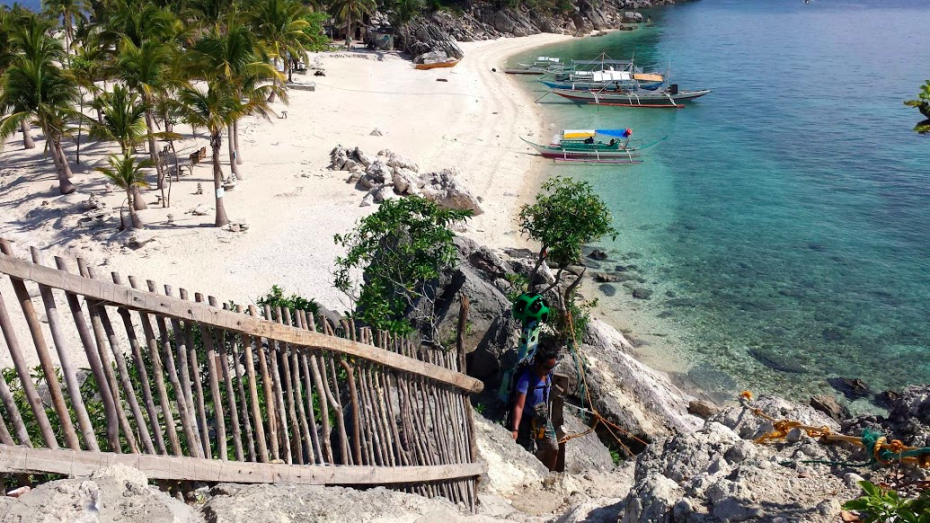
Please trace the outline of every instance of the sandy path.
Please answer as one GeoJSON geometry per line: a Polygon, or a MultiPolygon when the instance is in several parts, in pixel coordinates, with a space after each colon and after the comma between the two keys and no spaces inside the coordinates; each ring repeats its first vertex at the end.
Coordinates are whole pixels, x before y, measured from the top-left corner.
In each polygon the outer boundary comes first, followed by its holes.
{"type": "MultiPolygon", "coordinates": [[[[424,171],[458,167],[465,186],[481,199],[485,213],[471,221],[466,234],[495,248],[522,244],[514,220],[519,205],[531,199],[538,183],[539,160],[530,155],[518,136],[540,132],[546,127],[530,95],[499,70],[508,55],[569,37],[547,34],[532,37],[462,44],[467,56],[456,68],[416,72],[409,63],[388,55],[382,62],[370,57],[320,55],[326,77],[297,76],[299,82],[317,81],[316,92],[291,90],[289,105],[276,104],[275,111],[286,111],[288,118],[248,119],[239,126],[245,181],[225,196],[229,217],[250,223],[247,233],[230,233],[212,228],[213,215],[200,217],[185,213],[199,204],[213,205],[210,163],[201,164],[172,188],[172,208],[155,206],[155,189],[145,192],[150,209],[140,214],[159,240],[135,251],[122,247],[121,236],[114,234],[115,221],[96,229],[77,224],[81,203],[91,192],[103,194],[104,180],[91,170],[117,149],[107,144],[85,143],[80,167],[74,169],[78,193],[64,197],[57,195],[51,162],[42,157],[43,140],[36,132],[38,148],[25,152],[18,140],[11,140],[0,155],[0,235],[13,241],[19,255],[25,257],[27,246],[36,246],[52,255],[86,258],[104,276],[111,270],[248,305],[276,283],[337,310],[346,310],[346,298],[332,288],[332,266],[339,252],[332,235],[345,232],[375,207],[359,208],[363,194],[344,182],[347,173],[326,171],[329,151],[337,144],[360,146],[372,155],[387,147],[416,161],[424,171]],[[197,183],[203,183],[204,195],[195,195],[197,183]],[[384,133],[379,137],[368,135],[376,127],[384,133]],[[166,223],[170,213],[175,224],[166,223]]],[[[208,144],[202,133],[179,144],[178,150],[186,153],[208,144]]],[[[1,282],[0,290],[14,319],[19,316],[8,281],[1,282]]],[[[104,196],[110,210],[120,207],[123,197],[118,193],[104,196]]],[[[24,325],[17,325],[22,346],[30,342],[24,325]]],[[[0,367],[9,365],[8,353],[0,350],[0,367]]],[[[69,143],[68,153],[73,159],[74,145],[69,143]]],[[[177,131],[190,135],[190,130],[181,126],[177,131]]]]}

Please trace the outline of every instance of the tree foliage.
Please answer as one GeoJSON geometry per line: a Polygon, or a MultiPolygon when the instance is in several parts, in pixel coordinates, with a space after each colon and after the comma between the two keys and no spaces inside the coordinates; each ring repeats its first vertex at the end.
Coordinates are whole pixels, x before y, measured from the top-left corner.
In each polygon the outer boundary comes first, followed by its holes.
{"type": "Polygon", "coordinates": [[[930,133],[930,80],[927,80],[922,87],[917,99],[905,101],[905,105],[917,108],[926,119],[915,126],[914,131],[923,134],[930,133]]]}
{"type": "Polygon", "coordinates": [[[312,299],[305,298],[295,293],[286,296],[283,287],[274,284],[271,289],[266,295],[259,297],[256,301],[256,305],[263,307],[267,304],[273,310],[279,306],[283,309],[300,310],[310,313],[317,314],[319,311],[319,305],[312,299]]]}
{"type": "Polygon", "coordinates": [[[541,186],[544,192],[538,193],[535,204],[522,206],[519,216],[521,231],[542,245],[546,259],[560,266],[576,263],[581,259],[581,245],[598,240],[607,235],[616,236],[617,232],[612,225],[612,217],[604,202],[587,182],[578,182],[562,177],[555,177],[541,186]]]}
{"type": "Polygon", "coordinates": [[[378,211],[363,219],[353,232],[335,236],[335,243],[347,249],[346,255],[336,258],[335,286],[356,301],[353,317],[373,327],[399,334],[409,334],[416,328],[424,329],[428,341],[436,341],[433,285],[444,270],[452,266],[457,256],[450,225],[470,218],[471,211],[443,209],[419,196],[382,202],[378,211]],[[363,272],[361,282],[355,283],[359,271],[363,272]]]}

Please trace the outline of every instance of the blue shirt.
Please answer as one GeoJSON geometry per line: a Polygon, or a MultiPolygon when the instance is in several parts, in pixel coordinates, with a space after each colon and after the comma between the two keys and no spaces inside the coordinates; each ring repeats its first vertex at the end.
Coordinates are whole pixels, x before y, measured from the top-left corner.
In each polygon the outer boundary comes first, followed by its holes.
{"type": "Polygon", "coordinates": [[[551,390],[551,372],[544,378],[540,378],[535,371],[533,366],[525,370],[520,376],[517,381],[515,389],[518,394],[526,394],[526,399],[523,410],[525,415],[535,416],[535,412],[534,407],[541,403],[548,403],[550,388],[551,390]]]}

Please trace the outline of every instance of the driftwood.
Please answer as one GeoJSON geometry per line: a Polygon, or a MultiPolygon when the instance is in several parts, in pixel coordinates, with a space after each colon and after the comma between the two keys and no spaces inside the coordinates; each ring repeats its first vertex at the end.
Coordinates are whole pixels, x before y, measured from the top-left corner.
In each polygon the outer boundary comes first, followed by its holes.
{"type": "Polygon", "coordinates": [[[78,274],[69,274],[67,262],[56,257],[56,268],[43,266],[40,252],[32,249],[30,261],[14,257],[10,244],[0,241],[0,277],[10,278],[19,307],[13,312],[8,298],[0,293],[0,329],[17,373],[17,377],[43,441],[31,441],[26,421],[12,397],[11,384],[0,377],[0,401],[6,413],[0,421],[0,473],[55,473],[81,475],[108,464],[123,463],[141,468],[152,480],[280,482],[346,485],[384,485],[429,496],[441,495],[475,508],[475,480],[483,471],[474,454],[474,430],[468,395],[481,389],[481,383],[462,374],[464,350],[460,342],[456,353],[421,347],[405,339],[344,322],[337,327],[304,312],[265,307],[263,319],[255,307],[219,307],[216,298],[196,293],[192,302],[185,291],[147,281],[143,290],[136,278],[112,273],[106,280],[95,278],[93,267],[78,259],[78,274]],[[24,351],[29,348],[15,334],[14,321],[27,325],[53,408],[44,409],[24,351]],[[77,344],[65,334],[76,331],[98,393],[83,396],[75,370],[81,362],[72,361],[77,344]],[[91,400],[102,406],[103,419],[89,417],[91,400]],[[48,319],[46,327],[39,322],[35,300],[40,300],[48,319]],[[50,334],[58,357],[56,367],[46,338],[50,334]],[[63,293],[70,314],[62,314],[58,300],[63,293]],[[38,285],[39,296],[30,295],[27,285],[38,285]],[[60,449],[57,433],[69,450],[60,449]]]}

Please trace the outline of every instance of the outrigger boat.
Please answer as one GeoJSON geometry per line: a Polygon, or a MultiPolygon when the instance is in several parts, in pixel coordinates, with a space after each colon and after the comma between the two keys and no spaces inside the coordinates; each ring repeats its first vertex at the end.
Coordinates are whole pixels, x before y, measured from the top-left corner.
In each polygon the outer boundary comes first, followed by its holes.
{"type": "Polygon", "coordinates": [[[521,67],[513,68],[508,68],[504,69],[505,74],[528,75],[543,75],[563,70],[564,66],[559,58],[555,57],[544,57],[539,57],[531,64],[517,64],[521,67]]]}
{"type": "Polygon", "coordinates": [[[651,90],[661,87],[665,79],[661,73],[644,73],[642,68],[636,66],[633,60],[616,60],[607,58],[603,53],[599,60],[573,60],[571,69],[560,73],[553,74],[550,80],[539,80],[549,87],[555,89],[590,90],[617,90],[641,88],[651,90]]]}
{"type": "Polygon", "coordinates": [[[669,86],[655,91],[641,89],[610,91],[605,90],[595,91],[584,90],[554,89],[551,92],[564,98],[568,99],[577,104],[584,105],[588,104],[592,105],[653,108],[683,108],[685,102],[695,99],[710,93],[711,89],[693,90],[679,90],[676,83],[669,86]]]}
{"type": "Polygon", "coordinates": [[[449,68],[453,67],[458,64],[460,60],[455,58],[451,58],[446,60],[432,63],[427,63],[415,64],[415,69],[420,70],[428,70],[438,68],[449,68]]]}
{"type": "Polygon", "coordinates": [[[536,144],[522,137],[520,138],[538,151],[541,156],[558,161],[592,163],[633,164],[642,163],[642,160],[635,158],[640,152],[661,142],[666,138],[644,145],[640,141],[632,142],[631,137],[633,133],[631,129],[599,129],[597,130],[564,130],[553,136],[551,143],[547,145],[536,144]]]}

